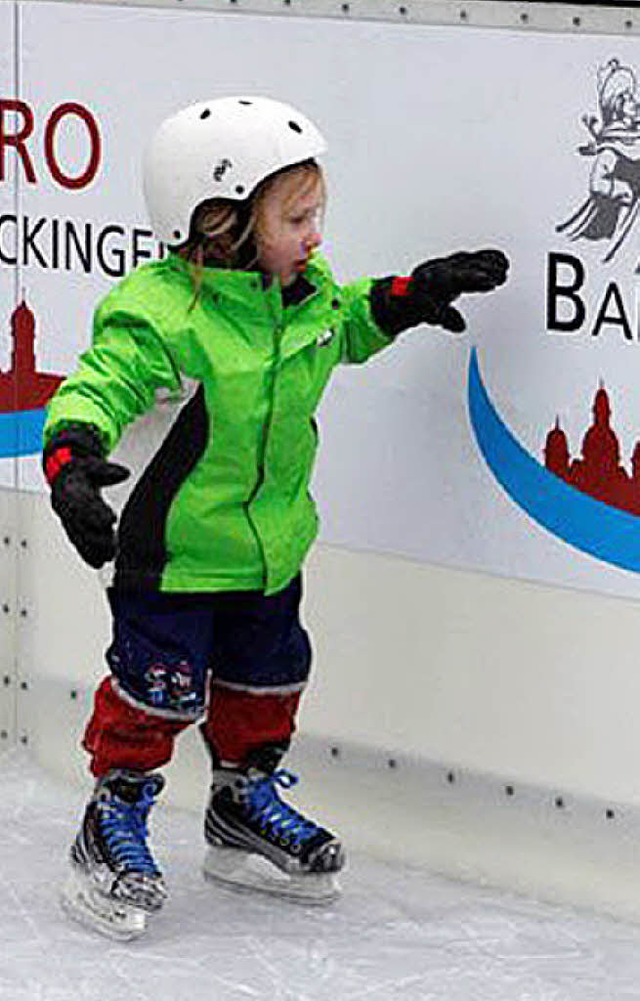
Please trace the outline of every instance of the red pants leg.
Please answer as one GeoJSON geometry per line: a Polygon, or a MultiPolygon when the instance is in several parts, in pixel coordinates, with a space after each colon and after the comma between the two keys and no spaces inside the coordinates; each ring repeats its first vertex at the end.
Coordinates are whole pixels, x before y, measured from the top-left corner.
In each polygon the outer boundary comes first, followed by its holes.
{"type": "Polygon", "coordinates": [[[109,676],[102,681],[95,695],[93,713],[86,728],[83,740],[83,747],[91,757],[90,769],[94,776],[101,777],[113,769],[121,768],[139,771],[150,771],[158,768],[170,761],[176,736],[190,724],[183,720],[170,720],[144,711],[131,705],[118,695],[109,676]]]}
{"type": "Polygon", "coordinates": [[[207,717],[201,729],[206,741],[224,765],[238,765],[244,763],[252,751],[269,744],[287,744],[295,730],[295,720],[301,696],[301,691],[281,693],[237,690],[213,683],[211,690],[211,697],[207,717]]]}

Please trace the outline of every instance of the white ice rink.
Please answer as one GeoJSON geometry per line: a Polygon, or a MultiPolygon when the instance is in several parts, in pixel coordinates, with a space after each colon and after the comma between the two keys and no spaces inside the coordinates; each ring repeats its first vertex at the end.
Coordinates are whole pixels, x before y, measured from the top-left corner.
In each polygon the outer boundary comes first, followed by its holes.
{"type": "Polygon", "coordinates": [[[579,913],[440,879],[422,871],[354,855],[344,879],[344,898],[327,909],[315,909],[224,890],[204,882],[199,870],[202,851],[201,820],[197,815],[159,807],[152,819],[152,843],[170,881],[171,899],[144,939],[123,946],[69,923],[59,909],[56,890],[64,873],[66,850],[84,802],[79,793],[45,774],[22,749],[0,757],[0,796],[4,845],[1,856],[2,898],[0,909],[0,1000],[5,1001],[326,1001],[552,1001],[623,1001],[640,998],[640,929],[587,913],[579,913]]]}

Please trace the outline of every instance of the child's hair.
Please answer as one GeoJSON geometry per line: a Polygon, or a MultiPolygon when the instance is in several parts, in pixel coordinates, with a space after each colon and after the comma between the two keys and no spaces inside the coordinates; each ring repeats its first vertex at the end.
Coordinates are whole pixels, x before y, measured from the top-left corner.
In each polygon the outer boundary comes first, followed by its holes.
{"type": "Polygon", "coordinates": [[[218,198],[206,200],[198,205],[192,215],[189,238],[178,250],[181,256],[195,265],[194,284],[194,306],[200,292],[203,267],[210,267],[243,270],[254,270],[258,261],[258,242],[265,234],[265,204],[270,193],[280,186],[285,190],[285,206],[299,197],[303,197],[319,184],[321,188],[323,204],[326,196],[324,177],[320,166],[313,160],[308,160],[272,173],[256,187],[249,198],[242,202],[218,198]]]}

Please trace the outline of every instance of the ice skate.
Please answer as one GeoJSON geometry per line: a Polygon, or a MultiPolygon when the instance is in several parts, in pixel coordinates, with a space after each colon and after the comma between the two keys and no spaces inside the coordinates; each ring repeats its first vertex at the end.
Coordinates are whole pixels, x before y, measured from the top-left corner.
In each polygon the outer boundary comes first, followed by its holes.
{"type": "Polygon", "coordinates": [[[205,836],[208,846],[204,864],[204,875],[236,887],[269,893],[307,903],[329,903],[341,893],[336,874],[345,865],[342,845],[333,834],[302,815],[280,799],[277,788],[288,789],[298,781],[296,776],[284,769],[268,773],[251,768],[244,770],[221,768],[214,771],[210,798],[205,817],[205,836]]]}
{"type": "Polygon", "coordinates": [[[62,906],[71,917],[112,938],[126,940],[137,937],[145,931],[148,914],[159,910],[167,896],[165,883],[147,845],[147,815],[165,782],[160,775],[115,770],[98,782],[94,794],[86,809],[81,827],[70,851],[71,872],[62,892],[62,906]]]}

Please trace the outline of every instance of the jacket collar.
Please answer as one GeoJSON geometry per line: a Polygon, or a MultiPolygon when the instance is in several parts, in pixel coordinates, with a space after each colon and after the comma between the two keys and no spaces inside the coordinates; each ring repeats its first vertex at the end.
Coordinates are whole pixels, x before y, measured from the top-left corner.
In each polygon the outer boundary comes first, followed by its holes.
{"type": "MultiPolygon", "coordinates": [[[[258,271],[246,271],[203,267],[200,271],[201,287],[216,293],[230,293],[234,296],[255,294],[258,290],[267,291],[270,287],[264,274],[258,271]]],[[[316,291],[316,286],[302,273],[292,284],[282,290],[282,302],[285,307],[299,304],[316,291]]],[[[169,251],[168,258],[170,265],[185,274],[192,275],[196,273],[196,268],[179,255],[169,251]]]]}
{"type": "Polygon", "coordinates": [[[316,291],[316,286],[303,274],[299,274],[292,284],[282,290],[282,300],[285,307],[299,304],[302,302],[316,291]]]}

